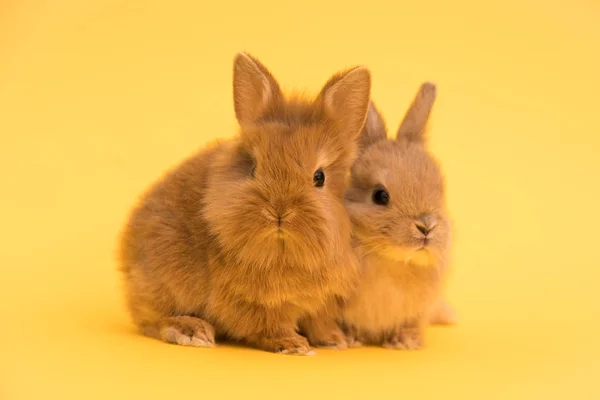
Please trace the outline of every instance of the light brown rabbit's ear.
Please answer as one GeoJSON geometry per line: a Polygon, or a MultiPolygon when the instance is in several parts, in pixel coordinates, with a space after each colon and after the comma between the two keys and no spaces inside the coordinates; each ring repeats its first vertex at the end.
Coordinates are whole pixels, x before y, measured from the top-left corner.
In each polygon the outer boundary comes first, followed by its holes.
{"type": "Polygon", "coordinates": [[[326,84],[321,91],[320,96],[326,115],[337,123],[342,129],[349,139],[355,139],[359,134],[365,122],[369,105],[371,82],[371,75],[369,71],[366,67],[356,67],[346,72],[334,75],[326,84]]]}
{"type": "Polygon", "coordinates": [[[283,96],[280,88],[277,82],[268,70],[256,59],[245,53],[241,52],[236,55],[234,62],[233,87],[235,113],[238,121],[241,125],[254,123],[262,117],[270,107],[274,106],[282,101],[283,96]]]}
{"type": "Polygon", "coordinates": [[[437,87],[432,83],[427,82],[421,85],[420,89],[403,119],[398,130],[396,140],[405,140],[411,142],[419,142],[421,143],[425,141],[425,133],[431,111],[436,98],[437,87]]]}
{"type": "Polygon", "coordinates": [[[383,118],[372,101],[370,102],[366,120],[359,137],[359,151],[364,151],[366,148],[379,141],[387,138],[387,130],[385,122],[383,118]]]}

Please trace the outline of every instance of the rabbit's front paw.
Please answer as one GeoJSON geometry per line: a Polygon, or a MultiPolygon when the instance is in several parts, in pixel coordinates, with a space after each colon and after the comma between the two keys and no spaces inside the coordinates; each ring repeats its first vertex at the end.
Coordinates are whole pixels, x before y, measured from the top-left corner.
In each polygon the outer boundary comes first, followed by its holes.
{"type": "Polygon", "coordinates": [[[415,350],[420,349],[423,345],[422,330],[415,327],[400,327],[385,338],[383,343],[383,347],[392,349],[411,350],[415,350]]]}
{"type": "Polygon", "coordinates": [[[260,349],[271,352],[276,353],[292,355],[314,355],[315,353],[311,348],[306,338],[294,332],[288,335],[269,337],[256,337],[248,339],[249,343],[260,349]]]}
{"type": "Polygon", "coordinates": [[[160,321],[160,327],[159,331],[161,339],[166,342],[185,346],[204,347],[215,347],[215,331],[211,324],[199,318],[188,316],[177,316],[175,317],[167,317],[160,321]]]}
{"type": "Polygon", "coordinates": [[[348,348],[355,348],[362,347],[363,343],[363,340],[361,340],[360,336],[357,329],[353,326],[345,326],[343,329],[346,339],[346,341],[348,348]]]}

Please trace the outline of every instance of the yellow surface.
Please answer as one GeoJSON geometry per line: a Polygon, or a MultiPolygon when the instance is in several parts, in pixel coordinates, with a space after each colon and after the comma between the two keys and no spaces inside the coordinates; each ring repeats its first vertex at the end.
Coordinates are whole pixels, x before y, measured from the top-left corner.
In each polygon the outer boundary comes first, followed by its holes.
{"type": "Polygon", "coordinates": [[[0,399],[225,398],[302,399],[329,398],[599,399],[600,366],[598,226],[599,220],[600,3],[593,0],[548,1],[512,0],[501,2],[453,0],[328,3],[316,0],[298,2],[224,1],[53,1],[5,0],[0,3],[0,236],[0,399]],[[341,352],[320,350],[312,359],[279,356],[248,349],[223,346],[207,350],[168,345],[136,335],[123,306],[113,257],[117,233],[137,195],[164,170],[211,139],[236,133],[230,87],[233,54],[244,49],[256,55],[271,69],[284,86],[317,90],[333,71],[355,64],[367,64],[374,74],[373,96],[394,128],[422,80],[436,81],[440,91],[432,122],[432,146],[447,171],[450,203],[457,226],[455,270],[449,291],[461,319],[457,327],[430,329],[428,349],[410,353],[371,348],[341,352]]]}

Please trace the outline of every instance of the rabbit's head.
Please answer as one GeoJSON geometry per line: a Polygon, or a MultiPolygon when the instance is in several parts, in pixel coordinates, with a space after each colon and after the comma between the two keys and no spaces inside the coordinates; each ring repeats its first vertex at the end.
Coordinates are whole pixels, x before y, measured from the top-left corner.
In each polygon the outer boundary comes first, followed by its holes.
{"type": "Polygon", "coordinates": [[[252,265],[268,265],[271,261],[284,260],[311,268],[323,265],[324,260],[329,260],[349,244],[350,224],[343,203],[350,168],[356,157],[356,142],[367,115],[370,93],[370,73],[365,67],[358,67],[335,75],[328,81],[315,99],[309,101],[299,98],[286,98],[272,75],[258,60],[241,52],[235,59],[233,84],[235,113],[240,126],[240,139],[232,144],[231,150],[215,160],[207,188],[205,216],[222,245],[231,253],[251,261],[252,265]]]}
{"type": "Polygon", "coordinates": [[[373,253],[382,257],[432,266],[442,259],[446,258],[450,243],[451,227],[446,208],[444,179],[440,166],[426,148],[425,129],[436,95],[436,86],[426,82],[421,87],[405,116],[394,140],[387,139],[383,120],[373,105],[361,136],[362,150],[352,169],[352,177],[350,187],[346,194],[346,206],[350,216],[355,237],[364,254],[373,253]]]}

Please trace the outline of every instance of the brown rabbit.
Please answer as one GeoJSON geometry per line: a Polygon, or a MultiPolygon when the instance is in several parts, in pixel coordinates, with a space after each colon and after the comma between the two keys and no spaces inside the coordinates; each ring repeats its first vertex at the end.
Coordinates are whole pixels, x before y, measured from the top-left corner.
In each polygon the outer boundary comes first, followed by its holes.
{"type": "Polygon", "coordinates": [[[454,321],[454,312],[441,296],[446,271],[451,240],[451,224],[446,210],[444,180],[440,167],[426,148],[425,133],[427,122],[436,97],[436,87],[430,83],[424,83],[405,116],[394,140],[388,140],[385,124],[374,105],[370,105],[368,117],[359,141],[361,153],[353,166],[351,183],[346,195],[346,207],[350,215],[354,234],[354,246],[362,265],[362,277],[357,292],[346,305],[342,319],[351,345],[356,346],[363,342],[395,348],[416,349],[422,346],[424,327],[429,323],[449,324],[454,321]]]}
{"type": "Polygon", "coordinates": [[[367,68],[358,67],[333,76],[313,101],[284,97],[275,79],[259,61],[241,52],[234,61],[234,108],[240,127],[239,139],[218,143],[199,152],[168,173],[147,192],[133,211],[123,233],[120,257],[129,309],[135,323],[144,334],[167,342],[202,347],[214,346],[216,336],[240,341],[263,350],[291,354],[308,354],[312,352],[306,338],[296,332],[299,328],[314,345],[346,347],[345,337],[335,322],[340,302],[350,294],[358,279],[358,262],[351,248],[350,221],[342,203],[350,168],[356,156],[356,141],[366,118],[369,102],[371,77],[367,68]]]}

